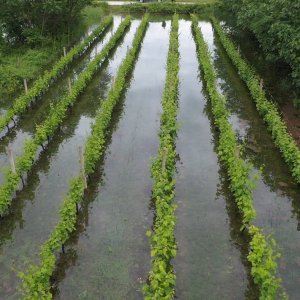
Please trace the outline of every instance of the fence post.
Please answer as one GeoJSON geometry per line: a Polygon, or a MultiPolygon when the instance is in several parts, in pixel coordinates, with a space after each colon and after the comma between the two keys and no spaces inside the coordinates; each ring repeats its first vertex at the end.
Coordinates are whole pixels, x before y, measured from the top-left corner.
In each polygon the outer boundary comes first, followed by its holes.
{"type": "Polygon", "coordinates": [[[260,79],[260,91],[262,91],[264,83],[263,79],[260,79]]]}
{"type": "Polygon", "coordinates": [[[24,77],[24,83],[25,93],[28,94],[28,88],[27,81],[24,77]]]}
{"type": "Polygon", "coordinates": [[[82,179],[83,180],[85,189],[87,188],[87,184],[84,168],[84,158],[82,146],[79,146],[79,150],[80,172],[82,179]]]}
{"type": "Polygon", "coordinates": [[[7,148],[7,152],[11,168],[11,169],[14,174],[16,174],[15,161],[14,162],[13,152],[11,147],[10,144],[7,148]]]}
{"type": "Polygon", "coordinates": [[[67,53],[66,55],[66,47],[63,47],[64,58],[65,56],[66,58],[67,53]]]}
{"type": "Polygon", "coordinates": [[[68,77],[68,84],[69,92],[71,93],[72,88],[71,83],[71,79],[72,78],[68,77]]]}

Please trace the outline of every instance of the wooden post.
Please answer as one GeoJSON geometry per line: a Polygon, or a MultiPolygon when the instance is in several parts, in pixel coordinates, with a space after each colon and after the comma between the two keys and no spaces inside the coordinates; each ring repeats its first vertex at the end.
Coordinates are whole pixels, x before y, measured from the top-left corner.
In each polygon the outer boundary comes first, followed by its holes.
{"type": "Polygon", "coordinates": [[[79,146],[79,155],[80,161],[79,159],[80,165],[80,172],[82,179],[84,183],[84,187],[87,188],[87,184],[84,168],[84,158],[82,146],[79,146]]]}
{"type": "Polygon", "coordinates": [[[262,91],[264,83],[263,79],[261,79],[260,82],[260,91],[262,91]]]}
{"type": "Polygon", "coordinates": [[[16,174],[15,162],[14,161],[13,152],[11,147],[10,144],[7,148],[7,152],[9,160],[11,167],[11,169],[14,174],[16,174]]]}
{"type": "Polygon", "coordinates": [[[69,92],[71,93],[72,88],[71,83],[71,79],[72,78],[68,77],[68,84],[69,92]]]}
{"type": "Polygon", "coordinates": [[[65,56],[66,58],[67,53],[66,55],[66,47],[63,47],[64,58],[65,56]]]}
{"type": "Polygon", "coordinates": [[[239,54],[240,54],[240,46],[239,44],[237,49],[239,54]]]}
{"type": "Polygon", "coordinates": [[[28,94],[28,88],[27,81],[28,80],[24,79],[24,83],[25,93],[28,94]]]}
{"type": "Polygon", "coordinates": [[[163,148],[162,157],[162,172],[165,172],[166,166],[167,151],[167,148],[165,147],[163,148]]]}

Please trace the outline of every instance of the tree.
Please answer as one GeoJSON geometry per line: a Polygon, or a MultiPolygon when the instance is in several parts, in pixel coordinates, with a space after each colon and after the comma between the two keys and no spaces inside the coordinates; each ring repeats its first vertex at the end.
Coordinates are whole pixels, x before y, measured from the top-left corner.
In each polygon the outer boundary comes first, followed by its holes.
{"type": "Polygon", "coordinates": [[[251,31],[256,37],[262,48],[270,60],[275,61],[283,60],[291,66],[293,77],[297,86],[300,87],[300,5],[300,1],[290,0],[267,0],[263,1],[259,0],[227,0],[226,3],[229,9],[236,14],[238,24],[243,28],[251,31]]]}
{"type": "Polygon", "coordinates": [[[60,32],[69,31],[75,21],[79,16],[81,11],[87,4],[91,3],[91,0],[2,0],[0,4],[0,21],[1,29],[4,33],[5,39],[9,42],[25,42],[34,43],[38,42],[48,35],[55,35],[60,32]]]}

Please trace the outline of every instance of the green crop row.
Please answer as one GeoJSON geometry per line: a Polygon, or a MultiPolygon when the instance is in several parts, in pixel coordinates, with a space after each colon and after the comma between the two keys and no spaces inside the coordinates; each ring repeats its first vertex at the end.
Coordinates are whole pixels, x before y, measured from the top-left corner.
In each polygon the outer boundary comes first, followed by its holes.
{"type": "Polygon", "coordinates": [[[256,107],[259,113],[263,118],[274,139],[275,145],[279,148],[284,159],[288,165],[295,180],[300,184],[300,151],[293,138],[288,132],[286,124],[282,119],[275,104],[267,100],[264,90],[260,86],[260,78],[247,62],[243,59],[233,43],[226,34],[221,26],[216,19],[212,17],[213,26],[218,35],[223,46],[239,73],[239,75],[246,84],[254,101],[255,101],[256,107]]]}
{"type": "Polygon", "coordinates": [[[131,21],[131,17],[127,16],[121,24],[116,32],[106,45],[104,46],[102,50],[87,67],[85,71],[81,73],[77,81],[76,81],[69,94],[64,95],[56,105],[52,107],[46,120],[42,124],[37,126],[35,137],[30,139],[26,140],[24,148],[23,155],[17,158],[16,163],[16,174],[11,170],[5,174],[5,183],[0,186],[0,215],[6,214],[11,203],[13,193],[18,189],[20,179],[25,174],[30,171],[38,151],[39,146],[48,141],[52,137],[62,121],[68,116],[68,108],[72,106],[76,101],[80,93],[85,89],[100,65],[109,54],[123,35],[125,31],[130,25],[131,21]]]}
{"type": "Polygon", "coordinates": [[[192,17],[192,26],[194,38],[197,46],[198,54],[198,58],[202,68],[208,91],[212,104],[212,108],[215,119],[215,124],[220,131],[220,140],[218,150],[218,154],[221,160],[225,165],[231,182],[230,188],[235,197],[239,209],[243,216],[243,225],[247,226],[251,220],[255,219],[256,215],[252,201],[252,191],[254,183],[249,178],[251,166],[240,157],[238,147],[236,141],[236,135],[228,119],[229,115],[225,105],[225,98],[218,93],[216,86],[216,75],[211,63],[210,55],[200,30],[198,27],[198,19],[194,14],[192,17]]]}
{"type": "Polygon", "coordinates": [[[236,203],[242,215],[243,229],[247,228],[251,238],[248,259],[251,264],[251,273],[255,282],[258,286],[260,291],[260,299],[275,299],[279,289],[281,281],[277,276],[277,264],[276,259],[281,255],[274,252],[275,241],[267,239],[262,233],[262,230],[250,224],[256,217],[256,213],[253,206],[252,193],[254,186],[254,182],[250,180],[251,166],[240,157],[239,148],[236,139],[235,133],[228,119],[229,114],[225,105],[225,98],[218,93],[216,86],[216,75],[211,60],[207,45],[198,26],[198,19],[193,14],[192,19],[192,28],[193,34],[197,48],[199,62],[201,66],[206,84],[208,93],[211,100],[214,122],[219,131],[219,137],[218,154],[221,162],[225,165],[230,181],[230,188],[235,198],[236,203]]]}
{"type": "Polygon", "coordinates": [[[99,26],[93,33],[84,40],[84,42],[76,46],[69,51],[65,57],[64,56],[56,63],[51,71],[47,72],[40,78],[35,81],[33,86],[28,91],[28,93],[23,95],[16,99],[16,100],[10,109],[8,109],[4,115],[0,117],[0,132],[13,120],[15,116],[20,115],[25,112],[30,103],[33,101],[48,89],[52,81],[53,81],[62,74],[66,67],[76,58],[80,56],[86,52],[90,47],[105,31],[113,22],[113,17],[108,15],[99,26]]]}
{"type": "MultiPolygon", "coordinates": [[[[152,163],[151,170],[151,174],[154,181],[152,193],[155,206],[155,217],[153,233],[150,239],[151,245],[152,267],[149,276],[149,280],[148,284],[144,286],[144,291],[145,299],[173,299],[174,295],[174,289],[176,277],[170,262],[176,255],[176,246],[174,234],[175,218],[175,210],[176,206],[172,203],[175,191],[175,184],[174,177],[176,162],[176,153],[175,142],[177,133],[177,129],[178,91],[179,79],[178,74],[179,68],[178,15],[174,14],[170,35],[170,42],[167,63],[167,68],[166,83],[162,100],[163,111],[161,116],[160,131],[159,135],[160,141],[158,155],[152,163]]],[[[151,235],[150,230],[146,234],[151,235]]]]}
{"type": "MultiPolygon", "coordinates": [[[[46,242],[41,248],[40,255],[40,265],[36,266],[32,265],[26,274],[20,273],[23,283],[23,293],[24,299],[33,300],[52,299],[50,279],[55,269],[56,263],[56,253],[67,240],[75,228],[77,217],[77,206],[83,200],[84,192],[84,184],[82,176],[80,175],[71,181],[70,189],[66,197],[60,210],[60,219],[54,230],[46,242]]],[[[85,152],[85,175],[91,175],[94,171],[95,165],[100,159],[104,152],[104,146],[109,127],[114,109],[119,101],[127,85],[127,80],[134,67],[148,24],[149,16],[145,15],[135,35],[133,44],[122,63],[119,69],[114,83],[109,92],[107,97],[97,115],[95,122],[92,127],[92,132],[87,141],[85,152]]]]}

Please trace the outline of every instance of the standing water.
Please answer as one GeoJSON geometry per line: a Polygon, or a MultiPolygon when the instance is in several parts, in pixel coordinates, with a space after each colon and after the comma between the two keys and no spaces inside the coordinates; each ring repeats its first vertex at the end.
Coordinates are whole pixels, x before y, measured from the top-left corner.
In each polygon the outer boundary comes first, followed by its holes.
{"type": "MultiPolygon", "coordinates": [[[[159,23],[154,22],[149,25],[135,69],[132,84],[127,93],[125,99],[124,113],[113,136],[103,168],[103,183],[98,185],[98,192],[91,206],[85,230],[78,238],[78,242],[74,245],[74,252],[72,264],[69,268],[58,270],[65,273],[62,280],[57,282],[57,299],[139,299],[143,297],[141,292],[142,282],[145,282],[151,263],[149,241],[145,234],[147,229],[151,226],[153,217],[150,206],[152,181],[150,177],[150,163],[149,158],[157,153],[159,120],[161,109],[160,103],[165,81],[165,71],[170,23],[168,21],[165,28],[159,23]]],[[[72,263],[64,263],[65,266],[72,263]]]]}
{"type": "Polygon", "coordinates": [[[89,85],[88,89],[82,94],[74,106],[69,117],[61,126],[61,130],[50,143],[46,150],[42,153],[33,170],[28,177],[26,188],[22,190],[14,200],[12,209],[14,213],[1,220],[0,243],[1,247],[0,276],[1,287],[0,294],[0,299],[19,299],[17,290],[19,283],[16,272],[26,270],[28,262],[37,263],[37,257],[41,246],[46,240],[58,220],[58,210],[64,196],[68,192],[70,178],[79,173],[79,163],[78,146],[83,146],[91,130],[91,124],[102,101],[106,97],[107,89],[110,83],[127,51],[127,46],[131,45],[132,40],[139,21],[133,21],[130,30],[110,61],[100,68],[94,79],[89,85]]]}
{"type": "Polygon", "coordinates": [[[179,299],[243,299],[248,284],[247,271],[241,257],[241,250],[243,239],[238,239],[231,233],[240,231],[235,222],[235,213],[228,217],[226,203],[227,195],[221,187],[222,183],[219,175],[220,169],[212,140],[213,136],[210,127],[210,123],[205,111],[205,104],[207,100],[201,92],[202,85],[199,81],[198,64],[195,45],[191,32],[191,22],[181,20],[180,25],[180,83],[179,120],[180,127],[177,144],[177,151],[180,158],[176,183],[177,221],[175,235],[178,247],[178,253],[174,262],[177,279],[176,284],[176,294],[179,299]]]}
{"type": "Polygon", "coordinates": [[[261,178],[257,183],[257,187],[253,194],[254,206],[257,212],[257,217],[256,224],[264,229],[267,234],[271,233],[278,244],[278,250],[282,255],[279,261],[279,275],[283,281],[283,285],[291,299],[298,299],[300,291],[299,287],[300,279],[300,236],[299,232],[300,212],[300,204],[299,200],[300,190],[299,186],[295,183],[286,164],[283,160],[278,149],[275,146],[271,136],[267,130],[263,121],[259,116],[252,99],[246,87],[241,80],[219,42],[214,36],[210,23],[205,22],[201,23],[201,28],[206,40],[210,45],[214,62],[218,75],[218,83],[220,91],[226,95],[228,109],[231,113],[231,122],[236,131],[240,143],[245,146],[244,155],[254,166],[254,172],[258,172],[258,169],[263,166],[261,178]]]}

